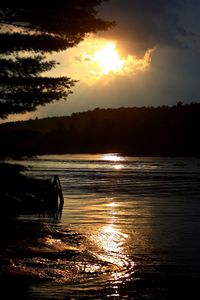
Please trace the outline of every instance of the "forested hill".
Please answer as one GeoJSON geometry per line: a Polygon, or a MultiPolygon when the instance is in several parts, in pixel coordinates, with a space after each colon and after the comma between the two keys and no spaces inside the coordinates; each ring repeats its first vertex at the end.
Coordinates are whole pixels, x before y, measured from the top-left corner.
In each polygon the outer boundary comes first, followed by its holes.
{"type": "Polygon", "coordinates": [[[166,106],[158,107],[125,108],[113,109],[94,109],[96,110],[80,113],[76,113],[71,116],[50,118],[11,123],[0,124],[0,136],[1,142],[0,155],[5,156],[65,153],[98,153],[115,152],[138,156],[200,156],[199,129],[200,131],[200,103],[194,103],[185,106],[179,102],[176,106],[170,107],[166,106]]]}

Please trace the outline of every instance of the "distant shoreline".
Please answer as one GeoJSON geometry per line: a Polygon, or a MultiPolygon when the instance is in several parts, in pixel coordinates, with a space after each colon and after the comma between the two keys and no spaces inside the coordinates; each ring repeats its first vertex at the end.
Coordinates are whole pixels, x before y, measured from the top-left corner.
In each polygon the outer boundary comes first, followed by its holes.
{"type": "Polygon", "coordinates": [[[179,102],[176,106],[120,108],[118,109],[94,109],[96,110],[80,113],[76,113],[71,116],[39,119],[20,122],[6,123],[0,125],[0,138],[1,142],[0,157],[11,157],[30,156],[50,154],[79,154],[120,153],[123,155],[143,157],[200,157],[200,144],[198,139],[200,124],[200,103],[193,103],[184,105],[179,102]]]}

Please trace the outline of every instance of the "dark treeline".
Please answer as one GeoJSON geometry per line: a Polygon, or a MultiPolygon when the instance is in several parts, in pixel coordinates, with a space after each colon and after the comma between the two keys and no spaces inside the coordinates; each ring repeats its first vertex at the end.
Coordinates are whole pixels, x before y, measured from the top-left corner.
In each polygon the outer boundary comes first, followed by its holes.
{"type": "Polygon", "coordinates": [[[200,103],[194,103],[186,105],[179,103],[175,106],[149,107],[134,108],[102,109],[96,108],[95,110],[81,113],[76,113],[71,116],[65,117],[58,117],[11,123],[7,123],[0,125],[0,137],[1,141],[0,156],[14,156],[25,155],[67,153],[95,153],[118,152],[131,155],[142,156],[200,156],[199,130],[200,126],[200,103]]]}

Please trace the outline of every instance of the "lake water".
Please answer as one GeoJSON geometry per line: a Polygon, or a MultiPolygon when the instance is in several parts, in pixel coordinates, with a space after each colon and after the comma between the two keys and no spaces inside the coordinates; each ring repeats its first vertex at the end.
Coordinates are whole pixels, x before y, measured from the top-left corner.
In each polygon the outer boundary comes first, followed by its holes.
{"type": "Polygon", "coordinates": [[[31,279],[21,294],[21,298],[26,299],[174,299],[181,299],[184,295],[189,299],[198,299],[200,292],[199,288],[200,270],[200,159],[194,158],[147,158],[123,157],[118,154],[105,154],[103,155],[61,155],[41,156],[28,161],[20,161],[24,165],[32,167],[26,173],[30,176],[42,178],[52,178],[55,174],[59,175],[65,200],[62,216],[56,220],[49,216],[20,216],[19,221],[25,226],[32,222],[33,226],[37,225],[38,235],[20,242],[20,248],[16,246],[17,250],[12,247],[12,265],[14,270],[25,277],[31,279]],[[24,255],[19,255],[22,246],[24,255]]]}

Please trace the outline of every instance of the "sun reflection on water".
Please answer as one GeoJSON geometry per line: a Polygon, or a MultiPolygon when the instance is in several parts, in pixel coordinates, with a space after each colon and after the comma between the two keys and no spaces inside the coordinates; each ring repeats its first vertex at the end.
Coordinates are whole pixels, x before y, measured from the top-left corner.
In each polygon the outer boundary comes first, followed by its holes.
{"type": "Polygon", "coordinates": [[[103,155],[102,155],[101,159],[104,161],[110,162],[111,164],[111,168],[113,168],[115,170],[120,170],[124,168],[124,166],[121,162],[125,159],[117,154],[105,154],[103,155]]]}
{"type": "Polygon", "coordinates": [[[100,243],[101,247],[107,252],[113,252],[118,253],[121,251],[125,240],[128,236],[128,235],[122,233],[118,230],[112,225],[108,225],[103,227],[99,230],[98,237],[98,243],[100,243]]]}
{"type": "Polygon", "coordinates": [[[104,204],[107,208],[106,210],[108,215],[107,219],[108,223],[107,225],[103,225],[97,228],[96,229],[91,238],[94,245],[96,245],[98,250],[94,252],[96,252],[98,259],[105,262],[115,266],[115,268],[111,270],[110,277],[110,281],[117,286],[124,280],[130,277],[133,272],[135,266],[134,262],[130,260],[129,256],[127,255],[127,251],[129,242],[129,238],[130,238],[128,234],[124,232],[118,223],[118,216],[120,205],[110,197],[110,202],[104,204]]]}
{"type": "Polygon", "coordinates": [[[117,207],[119,205],[115,202],[111,202],[106,205],[109,207],[117,207]]]}
{"type": "Polygon", "coordinates": [[[120,170],[124,168],[124,166],[122,164],[118,164],[114,166],[115,171],[116,170],[120,170]]]}
{"type": "MultiPolygon", "coordinates": [[[[99,249],[97,257],[102,261],[111,264],[112,268],[110,269],[110,273],[109,280],[112,285],[113,290],[112,295],[108,296],[114,296],[118,297],[120,295],[119,291],[120,287],[123,282],[128,280],[134,272],[135,264],[129,257],[126,250],[128,246],[129,235],[124,233],[114,224],[109,224],[105,226],[102,226],[98,231],[93,241],[95,242],[99,249]]],[[[116,206],[114,204],[112,208],[116,206]]]]}
{"type": "Polygon", "coordinates": [[[102,156],[102,160],[113,162],[118,162],[123,160],[123,158],[117,154],[105,154],[102,156]]]}

